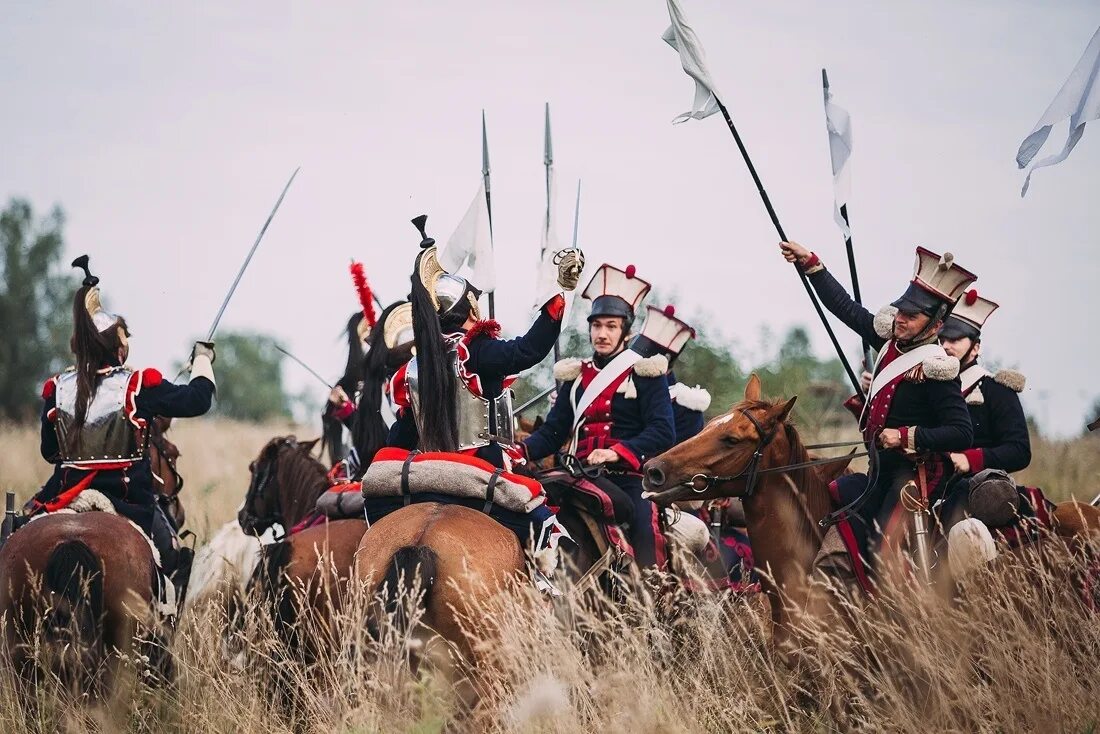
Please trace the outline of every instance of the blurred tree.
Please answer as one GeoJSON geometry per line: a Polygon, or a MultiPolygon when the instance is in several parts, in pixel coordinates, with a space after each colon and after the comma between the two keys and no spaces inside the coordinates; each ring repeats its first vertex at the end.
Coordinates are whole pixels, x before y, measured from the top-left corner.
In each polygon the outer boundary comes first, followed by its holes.
{"type": "Polygon", "coordinates": [[[76,286],[75,278],[57,271],[63,247],[64,214],[57,206],[37,222],[29,202],[13,198],[0,216],[0,321],[5,331],[5,338],[0,341],[0,418],[15,420],[33,420],[40,406],[40,387],[43,380],[67,366],[71,357],[68,343],[71,332],[71,298],[76,286]]]}
{"type": "Polygon", "coordinates": [[[275,418],[291,418],[292,397],[288,396],[283,386],[281,369],[283,356],[275,347],[276,341],[270,336],[250,332],[222,333],[217,337],[215,372],[217,381],[216,414],[241,420],[259,422],[275,418]]]}

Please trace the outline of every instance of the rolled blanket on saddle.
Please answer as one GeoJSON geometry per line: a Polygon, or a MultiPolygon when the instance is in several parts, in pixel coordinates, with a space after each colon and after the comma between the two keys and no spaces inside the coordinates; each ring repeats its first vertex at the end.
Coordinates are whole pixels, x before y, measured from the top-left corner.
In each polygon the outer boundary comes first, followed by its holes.
{"type": "Polygon", "coordinates": [[[375,456],[362,480],[362,497],[400,497],[404,495],[441,494],[469,500],[480,500],[519,513],[528,513],[545,504],[546,497],[542,487],[536,480],[498,469],[488,462],[469,455],[440,452],[412,452],[396,448],[383,448],[375,456]]]}
{"type": "Polygon", "coordinates": [[[315,506],[316,510],[331,519],[362,518],[364,511],[364,500],[360,482],[342,482],[333,485],[318,497],[315,506]]]}

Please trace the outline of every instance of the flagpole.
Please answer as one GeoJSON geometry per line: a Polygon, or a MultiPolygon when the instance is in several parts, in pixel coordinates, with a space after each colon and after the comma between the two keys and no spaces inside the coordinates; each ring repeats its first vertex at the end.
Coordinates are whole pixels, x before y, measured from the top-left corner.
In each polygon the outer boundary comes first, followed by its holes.
{"type": "MultiPolygon", "coordinates": [[[[553,161],[553,154],[549,107],[548,101],[545,106],[544,141],[544,161],[546,185],[546,228],[543,239],[544,244],[540,252],[540,263],[545,263],[547,255],[546,245],[549,241],[549,235],[551,228],[551,217],[553,213],[551,206],[551,181],[553,161]]],[[[559,338],[555,340],[553,347],[553,358],[555,363],[560,360],[560,333],[559,338]]]]}
{"type": "MultiPolygon", "coordinates": [[[[485,113],[484,108],[482,111],[482,124],[483,162],[482,171],[489,225],[491,247],[493,234],[490,183],[490,170],[485,113]]],[[[487,297],[488,303],[489,319],[495,319],[495,291],[490,291],[487,297]]]]}
{"type": "MultiPolygon", "coordinates": [[[[847,207],[847,201],[839,207],[839,211],[844,223],[846,230],[845,245],[853,291],[853,297],[857,304],[863,305],[854,253],[854,246],[851,234],[851,227],[847,207]]],[[[871,370],[873,366],[872,351],[867,339],[862,339],[861,343],[864,362],[866,370],[871,370]]],[[[826,69],[822,68],[822,74],[823,88],[825,92],[826,102],[828,102],[829,94],[829,83],[826,69]]],[[[826,117],[828,124],[828,113],[826,117]]]]}
{"type": "MultiPolygon", "coordinates": [[[[715,94],[714,99],[726,122],[756,186],[761,199],[780,238],[784,242],[788,241],[774,208],[748,153],[724,104],[715,94]]],[[[839,359],[856,391],[863,394],[859,381],[847,360],[843,350],[805,274],[796,262],[795,266],[805,290],[825,328],[836,351],[839,359]]]]}

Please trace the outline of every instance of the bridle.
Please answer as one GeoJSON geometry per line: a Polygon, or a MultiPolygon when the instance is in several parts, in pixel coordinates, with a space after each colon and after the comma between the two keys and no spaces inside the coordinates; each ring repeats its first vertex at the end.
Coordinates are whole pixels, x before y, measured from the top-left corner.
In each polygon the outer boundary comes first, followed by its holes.
{"type": "Polygon", "coordinates": [[[258,471],[253,471],[252,478],[245,499],[243,510],[246,515],[253,530],[261,527],[265,530],[282,520],[282,511],[278,493],[270,499],[270,509],[264,516],[258,516],[255,506],[269,484],[277,478],[278,458],[284,448],[293,448],[297,446],[297,441],[292,437],[279,439],[271,444],[262,454],[258,471]],[[263,459],[268,452],[272,452],[270,460],[263,459]]]}
{"type": "MultiPolygon", "coordinates": [[[[868,455],[866,451],[839,457],[830,457],[815,459],[760,470],[759,465],[765,451],[774,439],[778,429],[779,423],[772,427],[770,431],[765,432],[761,424],[747,409],[738,410],[753,425],[757,432],[758,438],[753,454],[743,469],[735,475],[711,475],[697,473],[680,485],[690,488],[694,493],[702,494],[712,489],[717,485],[745,479],[745,491],[737,496],[744,498],[751,497],[755,491],[758,478],[763,475],[788,472],[804,468],[845,461],[868,455]]],[[[847,447],[864,444],[862,440],[838,442],[805,446],[806,450],[847,447]]]]}

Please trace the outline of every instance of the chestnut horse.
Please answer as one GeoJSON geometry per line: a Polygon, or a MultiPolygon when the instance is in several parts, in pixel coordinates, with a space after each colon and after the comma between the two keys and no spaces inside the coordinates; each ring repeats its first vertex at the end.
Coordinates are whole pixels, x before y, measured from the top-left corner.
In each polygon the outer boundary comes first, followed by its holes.
{"type": "MultiPolygon", "coordinates": [[[[707,499],[722,497],[742,497],[756,565],[766,571],[763,586],[770,600],[774,630],[782,633],[790,620],[790,602],[797,608],[805,608],[808,575],[824,536],[818,522],[834,509],[828,486],[846,467],[851,457],[785,472],[782,468],[814,461],[803,446],[794,427],[786,421],[795,400],[770,402],[762,400],[759,380],[754,373],[746,386],[744,400],[706,425],[701,433],[648,462],[644,482],[652,500],[662,505],[686,498],[707,499]]],[[[1060,502],[1051,513],[1053,529],[1060,537],[1077,540],[1100,529],[1100,510],[1080,501],[1060,502]]]]}
{"type": "Polygon", "coordinates": [[[679,500],[741,497],[756,566],[763,571],[761,585],[769,599],[774,632],[783,636],[790,620],[791,603],[797,607],[804,604],[809,571],[824,534],[817,523],[834,508],[827,485],[845,470],[852,457],[846,455],[819,466],[803,466],[787,471],[775,470],[815,461],[805,448],[794,426],[787,420],[796,400],[770,402],[762,400],[759,380],[754,373],[746,386],[744,399],[725,414],[710,421],[699,434],[647,462],[644,483],[650,499],[662,506],[679,500]],[[704,481],[699,477],[714,477],[718,481],[704,481]]]}
{"type": "MultiPolygon", "coordinates": [[[[353,569],[356,550],[367,527],[365,520],[345,519],[324,522],[264,547],[259,565],[251,583],[254,588],[259,585],[273,612],[273,620],[289,649],[304,659],[314,658],[336,639],[328,624],[333,613],[339,610],[353,569]],[[309,635],[297,622],[310,623],[309,635]]],[[[325,466],[310,455],[318,440],[299,443],[294,436],[273,438],[250,465],[251,482],[237,521],[246,533],[259,537],[276,523],[289,530],[313,512],[317,498],[330,487],[325,466]]]]}
{"type": "MultiPolygon", "coordinates": [[[[6,651],[23,681],[38,681],[43,672],[52,672],[71,691],[99,696],[111,692],[121,659],[141,650],[139,632],[153,632],[154,619],[152,592],[155,567],[151,550],[144,534],[119,515],[95,511],[76,514],[60,513],[38,518],[12,535],[0,550],[0,617],[3,621],[6,651]]],[[[170,665],[170,659],[162,653],[156,663],[170,665]]],[[[169,668],[159,668],[164,676],[170,675],[169,668]]]]}
{"type": "MultiPolygon", "coordinates": [[[[445,673],[453,673],[455,666],[467,666],[475,675],[479,668],[478,650],[492,632],[482,623],[487,607],[497,595],[511,590],[526,577],[524,552],[515,534],[484,513],[463,506],[421,501],[401,508],[375,522],[361,540],[358,551],[358,575],[375,598],[381,597],[383,604],[375,606],[372,622],[377,628],[388,614],[402,636],[406,633],[423,644],[421,657],[431,657],[445,673]],[[409,604],[417,605],[423,613],[415,629],[409,629],[406,621],[409,604]],[[441,648],[434,644],[440,637],[445,643],[440,654],[432,654],[441,648]]],[[[463,686],[458,691],[469,704],[475,700],[477,692],[463,686]]]]}

